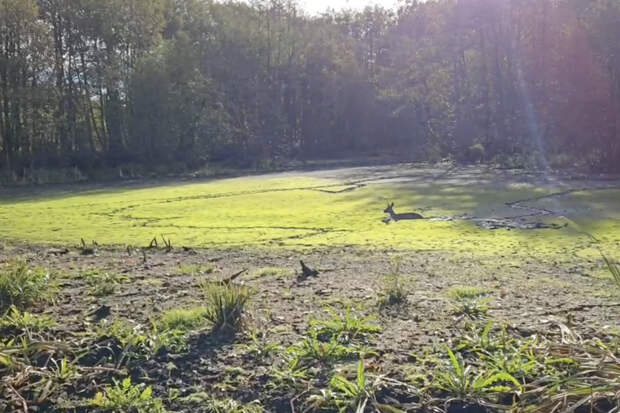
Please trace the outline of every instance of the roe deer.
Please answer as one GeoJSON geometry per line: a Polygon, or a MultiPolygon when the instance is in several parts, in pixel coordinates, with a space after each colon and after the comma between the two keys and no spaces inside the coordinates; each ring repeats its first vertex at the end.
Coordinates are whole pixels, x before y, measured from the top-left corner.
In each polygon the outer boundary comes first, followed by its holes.
{"type": "Polygon", "coordinates": [[[388,205],[384,212],[389,214],[391,219],[395,221],[404,220],[411,220],[423,219],[425,218],[421,215],[416,213],[405,213],[399,214],[395,213],[394,209],[394,203],[389,204],[388,202],[388,205]]]}

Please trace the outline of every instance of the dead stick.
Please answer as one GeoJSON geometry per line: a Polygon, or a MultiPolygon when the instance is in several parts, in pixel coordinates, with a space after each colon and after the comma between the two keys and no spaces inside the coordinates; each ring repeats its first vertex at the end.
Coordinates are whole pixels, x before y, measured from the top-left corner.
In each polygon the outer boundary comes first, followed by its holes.
{"type": "Polygon", "coordinates": [[[7,383],[8,388],[14,392],[15,394],[21,402],[24,413],[28,413],[28,405],[26,401],[21,395],[12,385],[8,384],[7,383]]]}
{"type": "Polygon", "coordinates": [[[248,269],[243,269],[243,270],[239,272],[224,280],[223,283],[227,285],[229,284],[244,273],[248,271],[248,269]]]}

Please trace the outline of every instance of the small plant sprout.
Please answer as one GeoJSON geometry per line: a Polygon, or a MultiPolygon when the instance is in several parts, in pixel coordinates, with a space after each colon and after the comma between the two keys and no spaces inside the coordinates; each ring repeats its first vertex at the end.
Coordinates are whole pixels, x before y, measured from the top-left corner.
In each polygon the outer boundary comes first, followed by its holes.
{"type": "Polygon", "coordinates": [[[94,398],[90,401],[90,405],[103,411],[110,412],[125,412],[148,413],[165,413],[166,411],[161,400],[153,396],[151,387],[147,387],[143,385],[132,385],[130,378],[126,378],[121,382],[114,380],[114,385],[106,388],[101,392],[97,393],[94,398]]]}
{"type": "MultiPolygon", "coordinates": [[[[322,391],[320,395],[315,395],[310,398],[310,402],[313,406],[315,410],[336,410],[341,413],[351,412],[360,413],[364,413],[371,406],[371,411],[383,413],[403,413],[403,411],[389,404],[380,403],[377,398],[379,390],[386,385],[382,377],[371,377],[366,373],[363,361],[360,359],[357,365],[357,373],[355,378],[351,380],[342,375],[335,375],[330,381],[329,389],[322,391]]],[[[403,384],[394,381],[394,384],[403,384]]]]}
{"type": "Polygon", "coordinates": [[[76,379],[80,375],[77,367],[75,363],[69,362],[65,357],[59,361],[52,359],[51,361],[54,367],[52,369],[53,375],[53,379],[63,384],[67,384],[71,382],[76,379]]]}
{"type": "Polygon", "coordinates": [[[439,373],[436,377],[433,387],[446,392],[459,398],[464,398],[477,397],[489,393],[505,393],[517,391],[521,391],[521,385],[513,376],[506,372],[499,372],[482,370],[476,373],[472,365],[466,365],[451,349],[446,348],[449,358],[449,366],[439,373]]]}
{"type": "Polygon", "coordinates": [[[276,389],[280,388],[283,389],[300,389],[306,386],[307,380],[309,379],[308,368],[299,357],[292,355],[285,355],[283,358],[283,366],[281,367],[274,368],[272,374],[274,379],[270,382],[269,386],[276,389]]]}
{"type": "Polygon", "coordinates": [[[382,330],[378,326],[371,323],[374,317],[359,317],[353,314],[350,307],[346,307],[344,313],[340,313],[329,306],[328,311],[332,317],[325,320],[310,320],[310,329],[318,338],[324,341],[329,341],[334,339],[341,343],[345,344],[357,341],[363,341],[370,335],[378,333],[382,330]]]}
{"type": "Polygon", "coordinates": [[[459,317],[466,317],[470,319],[479,319],[485,317],[491,307],[488,305],[492,300],[489,298],[483,298],[487,293],[486,289],[474,287],[456,287],[449,290],[449,294],[456,302],[453,306],[452,313],[459,317]]]}
{"type": "Polygon", "coordinates": [[[302,361],[309,364],[313,362],[317,362],[323,364],[330,364],[334,362],[351,358],[359,355],[359,349],[348,347],[340,343],[336,337],[332,337],[329,341],[325,342],[319,339],[314,331],[310,333],[311,334],[299,343],[290,347],[288,350],[302,361]]]}
{"type": "Polygon", "coordinates": [[[17,307],[12,306],[6,314],[0,318],[0,330],[14,330],[27,333],[38,333],[47,330],[49,330],[56,326],[56,321],[49,317],[41,315],[35,315],[25,311],[21,312],[17,307]]]}

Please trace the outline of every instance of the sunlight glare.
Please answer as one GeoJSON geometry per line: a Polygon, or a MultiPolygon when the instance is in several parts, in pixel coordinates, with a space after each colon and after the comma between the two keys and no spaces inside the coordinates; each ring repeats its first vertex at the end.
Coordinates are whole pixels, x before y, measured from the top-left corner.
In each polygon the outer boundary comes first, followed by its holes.
{"type": "Polygon", "coordinates": [[[393,8],[397,6],[398,2],[397,0],[301,0],[300,4],[309,14],[318,14],[327,10],[328,8],[337,10],[346,9],[361,10],[368,6],[379,5],[388,8],[393,8]]]}

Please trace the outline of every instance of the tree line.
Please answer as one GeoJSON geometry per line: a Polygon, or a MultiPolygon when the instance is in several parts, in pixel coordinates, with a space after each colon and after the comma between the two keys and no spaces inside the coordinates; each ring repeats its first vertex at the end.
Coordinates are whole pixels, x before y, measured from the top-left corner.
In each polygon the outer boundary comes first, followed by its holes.
{"type": "Polygon", "coordinates": [[[210,162],[230,162],[240,166],[255,166],[284,159],[310,159],[393,153],[414,160],[436,160],[448,157],[464,162],[483,161],[541,166],[577,164],[599,170],[620,170],[620,2],[613,0],[469,0],[403,1],[397,11],[376,7],[358,11],[327,12],[319,16],[308,16],[292,0],[261,0],[246,2],[199,0],[0,0],[0,170],[22,178],[37,168],[77,168],[85,171],[128,164],[192,169],[210,162]]]}

